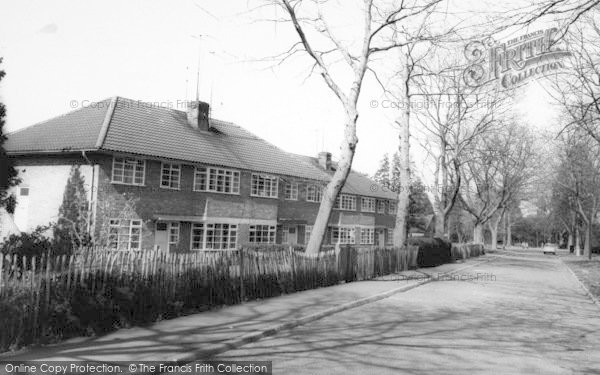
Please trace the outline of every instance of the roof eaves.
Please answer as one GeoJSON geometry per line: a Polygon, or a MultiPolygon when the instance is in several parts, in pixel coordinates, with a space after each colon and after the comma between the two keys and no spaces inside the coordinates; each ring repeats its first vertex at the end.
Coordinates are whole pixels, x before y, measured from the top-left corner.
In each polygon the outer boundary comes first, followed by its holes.
{"type": "Polygon", "coordinates": [[[118,96],[114,96],[111,100],[109,107],[107,111],[95,145],[96,149],[100,149],[104,143],[108,130],[109,126],[115,110],[118,98],[118,96]]]}
{"type": "Polygon", "coordinates": [[[83,151],[88,152],[99,151],[95,148],[64,148],[66,149],[46,150],[27,150],[11,151],[7,151],[6,154],[10,156],[29,155],[52,155],[57,154],[74,153],[78,153],[83,151]]]}

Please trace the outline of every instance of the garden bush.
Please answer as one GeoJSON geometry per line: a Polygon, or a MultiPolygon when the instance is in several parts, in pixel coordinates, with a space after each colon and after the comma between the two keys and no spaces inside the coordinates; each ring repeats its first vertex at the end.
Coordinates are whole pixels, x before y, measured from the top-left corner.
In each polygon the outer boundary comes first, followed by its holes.
{"type": "Polygon", "coordinates": [[[42,255],[47,254],[52,250],[52,242],[43,233],[49,228],[40,226],[33,231],[29,233],[24,232],[19,234],[11,234],[4,242],[0,244],[0,257],[7,257],[9,262],[15,254],[17,257],[17,267],[21,270],[29,270],[31,267],[31,262],[27,262],[24,268],[22,256],[29,258],[36,256],[36,269],[40,269],[42,259],[42,255]]]}
{"type": "Polygon", "coordinates": [[[443,239],[439,238],[417,237],[417,238],[408,238],[408,244],[418,247],[417,265],[420,267],[432,267],[447,263],[452,263],[451,248],[451,243],[443,239]]]}
{"type": "Polygon", "coordinates": [[[40,226],[30,233],[23,232],[19,234],[12,234],[0,245],[0,253],[7,255],[14,255],[31,257],[32,256],[40,256],[49,252],[52,247],[52,243],[43,233],[49,228],[40,226]]]}
{"type": "Polygon", "coordinates": [[[454,260],[465,259],[476,256],[479,256],[485,254],[484,247],[482,244],[462,243],[452,243],[452,257],[454,260]]]}

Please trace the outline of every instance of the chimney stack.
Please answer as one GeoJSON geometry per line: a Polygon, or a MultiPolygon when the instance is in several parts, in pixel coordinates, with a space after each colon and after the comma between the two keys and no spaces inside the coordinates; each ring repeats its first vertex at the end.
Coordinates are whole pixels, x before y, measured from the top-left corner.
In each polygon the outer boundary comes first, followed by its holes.
{"type": "Polygon", "coordinates": [[[188,123],[192,128],[197,129],[204,131],[208,131],[210,129],[209,118],[209,111],[210,107],[208,103],[196,100],[197,101],[191,101],[188,103],[187,118],[188,123]]]}
{"type": "Polygon", "coordinates": [[[318,154],[318,158],[319,164],[323,169],[327,171],[331,169],[331,163],[332,153],[323,151],[318,154]]]}

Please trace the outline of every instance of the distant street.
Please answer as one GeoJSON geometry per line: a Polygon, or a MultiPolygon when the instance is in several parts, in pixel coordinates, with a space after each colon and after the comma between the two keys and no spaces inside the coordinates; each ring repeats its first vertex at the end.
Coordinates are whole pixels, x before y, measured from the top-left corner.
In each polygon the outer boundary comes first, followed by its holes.
{"type": "Polygon", "coordinates": [[[494,260],[463,271],[457,277],[466,280],[439,280],[380,301],[345,311],[223,354],[218,358],[225,360],[272,360],[274,374],[304,374],[351,373],[355,374],[444,373],[590,373],[600,374],[600,308],[592,303],[570,272],[556,256],[540,254],[534,249],[497,252],[494,260]]]}

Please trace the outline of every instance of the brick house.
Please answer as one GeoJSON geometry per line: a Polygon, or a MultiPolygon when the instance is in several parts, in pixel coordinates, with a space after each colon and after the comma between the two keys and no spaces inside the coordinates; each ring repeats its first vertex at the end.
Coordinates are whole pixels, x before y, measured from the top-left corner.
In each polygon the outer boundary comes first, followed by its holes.
{"type": "MultiPolygon", "coordinates": [[[[161,107],[120,97],[114,97],[9,134],[5,147],[10,157],[15,158],[22,182],[13,192],[18,197],[13,221],[22,232],[56,220],[71,167],[77,164],[85,181],[90,214],[89,231],[97,238],[106,237],[106,245],[121,249],[159,248],[182,251],[211,249],[231,249],[246,244],[271,243],[304,244],[315,221],[323,188],[335,170],[330,154],[323,151],[316,158],[287,153],[237,125],[209,118],[209,105],[202,102],[191,102],[187,112],[161,107]]],[[[395,219],[396,195],[382,189],[366,176],[351,171],[330,221],[326,243],[352,243],[366,245],[383,245],[390,242],[395,219]]]]}

